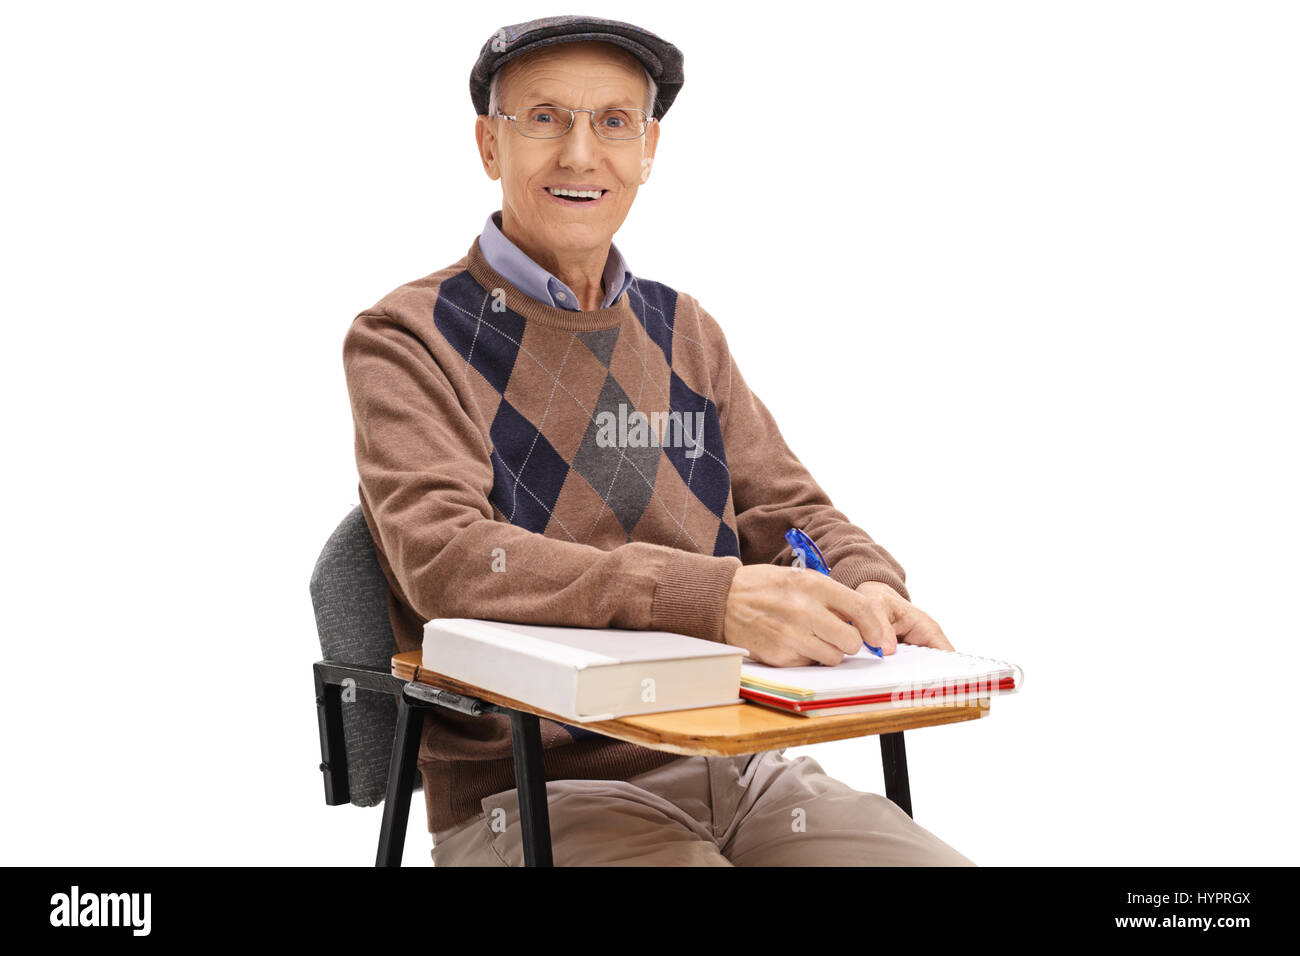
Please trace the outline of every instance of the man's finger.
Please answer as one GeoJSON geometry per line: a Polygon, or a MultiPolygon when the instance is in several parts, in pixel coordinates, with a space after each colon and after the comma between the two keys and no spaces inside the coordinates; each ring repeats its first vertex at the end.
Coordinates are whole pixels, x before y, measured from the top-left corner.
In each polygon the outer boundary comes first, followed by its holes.
{"type": "Polygon", "coordinates": [[[873,607],[873,614],[866,622],[872,633],[863,635],[864,639],[868,644],[879,648],[883,655],[887,656],[896,652],[897,640],[894,626],[887,611],[877,605],[873,607]]]}
{"type": "Polygon", "coordinates": [[[804,639],[800,641],[797,649],[799,653],[811,658],[817,663],[829,666],[839,665],[845,655],[836,645],[821,634],[819,630],[825,623],[814,625],[814,630],[805,635],[804,639]]]}
{"type": "Polygon", "coordinates": [[[852,623],[840,617],[828,608],[816,616],[815,623],[816,634],[825,642],[832,645],[845,656],[852,656],[862,649],[862,635],[852,623]]]}
{"type": "Polygon", "coordinates": [[[913,606],[898,623],[899,633],[904,642],[951,651],[955,649],[936,622],[913,606]]]}

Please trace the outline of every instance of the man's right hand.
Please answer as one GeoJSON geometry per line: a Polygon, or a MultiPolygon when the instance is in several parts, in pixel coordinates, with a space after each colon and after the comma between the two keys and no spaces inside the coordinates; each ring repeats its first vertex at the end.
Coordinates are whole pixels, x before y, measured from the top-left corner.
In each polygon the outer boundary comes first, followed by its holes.
{"type": "Polygon", "coordinates": [[[889,621],[876,619],[863,595],[812,569],[765,564],[739,567],[732,581],[725,612],[724,643],[745,648],[754,662],[780,667],[819,664],[833,665],[861,650],[864,639],[887,655],[894,654],[898,642],[889,621]]]}

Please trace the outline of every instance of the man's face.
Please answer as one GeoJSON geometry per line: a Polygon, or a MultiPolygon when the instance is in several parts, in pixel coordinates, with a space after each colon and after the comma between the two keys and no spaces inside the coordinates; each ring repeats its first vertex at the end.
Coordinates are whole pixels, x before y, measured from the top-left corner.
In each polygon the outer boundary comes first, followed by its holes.
{"type": "MultiPolygon", "coordinates": [[[[605,251],[624,221],[652,160],[660,128],[653,122],[643,137],[625,142],[601,139],[591,127],[590,114],[578,113],[568,134],[554,139],[532,139],[519,134],[507,119],[479,117],[475,131],[485,169],[493,180],[501,178],[503,191],[502,224],[505,235],[539,261],[605,251]],[[552,197],[547,187],[606,189],[599,199],[577,204],[552,197]]],[[[541,105],[591,109],[632,106],[644,110],[647,93],[645,74],[631,55],[606,43],[568,43],[509,62],[504,69],[499,90],[499,112],[513,115],[524,108],[541,105]]]]}

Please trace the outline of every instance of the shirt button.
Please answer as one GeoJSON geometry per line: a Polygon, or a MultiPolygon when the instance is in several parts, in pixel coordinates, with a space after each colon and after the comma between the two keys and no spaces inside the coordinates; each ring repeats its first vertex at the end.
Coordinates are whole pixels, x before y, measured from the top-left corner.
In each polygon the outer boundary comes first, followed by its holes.
{"type": "Polygon", "coordinates": [[[561,301],[566,301],[566,295],[562,292],[558,292],[555,297],[561,301]]]}

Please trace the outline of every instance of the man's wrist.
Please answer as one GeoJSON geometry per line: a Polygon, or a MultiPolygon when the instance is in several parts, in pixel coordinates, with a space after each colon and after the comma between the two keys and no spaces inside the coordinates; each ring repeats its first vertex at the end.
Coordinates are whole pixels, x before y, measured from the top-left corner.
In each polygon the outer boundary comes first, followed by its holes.
{"type": "Polygon", "coordinates": [[[882,584],[890,588],[906,600],[911,600],[902,578],[894,569],[873,561],[860,559],[849,559],[835,563],[830,576],[839,583],[856,590],[862,585],[870,583],[882,584]]]}
{"type": "Polygon", "coordinates": [[[893,585],[883,581],[868,580],[859,584],[854,590],[861,593],[884,590],[894,596],[902,598],[910,603],[910,599],[906,593],[893,585]]]}

